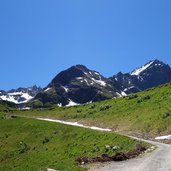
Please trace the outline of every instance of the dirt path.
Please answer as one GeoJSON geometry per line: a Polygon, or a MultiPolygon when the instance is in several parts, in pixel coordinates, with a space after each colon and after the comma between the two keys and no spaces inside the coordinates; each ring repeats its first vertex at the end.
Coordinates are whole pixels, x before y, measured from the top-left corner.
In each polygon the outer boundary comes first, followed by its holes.
{"type": "MultiPolygon", "coordinates": [[[[135,137],[131,137],[130,135],[130,138],[132,138],[147,142],[156,146],[158,148],[151,153],[138,158],[120,162],[101,163],[90,165],[89,171],[171,171],[171,145],[165,144],[147,140],[139,139],[135,137]]],[[[64,124],[76,126],[103,131],[112,131],[109,129],[107,129],[95,127],[91,127],[85,126],[76,122],[75,123],[71,122],[67,122],[59,120],[50,119],[44,118],[38,118],[36,119],[43,120],[52,122],[56,122],[64,124]]]]}

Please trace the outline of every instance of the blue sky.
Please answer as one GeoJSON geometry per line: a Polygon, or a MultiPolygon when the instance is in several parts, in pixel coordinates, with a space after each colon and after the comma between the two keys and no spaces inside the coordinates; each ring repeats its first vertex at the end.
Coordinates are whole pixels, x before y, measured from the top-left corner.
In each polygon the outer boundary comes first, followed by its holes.
{"type": "Polygon", "coordinates": [[[152,59],[159,59],[171,65],[171,0],[78,0],[5,0],[0,2],[0,57],[1,61],[0,70],[0,76],[1,80],[0,89],[7,89],[16,88],[20,86],[30,86],[36,84],[42,86],[46,86],[57,73],[75,64],[83,64],[90,68],[98,71],[102,74],[108,77],[113,75],[120,71],[124,72],[128,72],[152,59]]]}

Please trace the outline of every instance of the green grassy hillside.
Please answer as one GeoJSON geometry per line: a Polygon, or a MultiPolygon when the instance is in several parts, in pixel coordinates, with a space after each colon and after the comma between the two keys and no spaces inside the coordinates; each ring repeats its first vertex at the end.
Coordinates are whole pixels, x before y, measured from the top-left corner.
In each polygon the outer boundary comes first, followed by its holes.
{"type": "Polygon", "coordinates": [[[8,112],[13,110],[17,107],[16,106],[14,103],[6,101],[0,100],[0,112],[8,112]]]}
{"type": "Polygon", "coordinates": [[[73,107],[67,107],[57,108],[32,110],[15,112],[20,115],[33,116],[39,116],[56,118],[66,120],[75,120],[83,123],[89,125],[94,125],[102,127],[112,128],[114,130],[123,132],[128,131],[135,133],[144,133],[150,136],[155,136],[155,135],[171,133],[171,84],[167,84],[135,94],[130,95],[126,97],[115,99],[108,100],[90,104],[77,106],[73,107]]]}
{"type": "Polygon", "coordinates": [[[32,119],[19,117],[15,118],[7,118],[0,115],[0,170],[5,171],[44,171],[48,168],[52,168],[57,169],[61,171],[76,171],[87,170],[79,166],[78,165],[75,160],[80,156],[95,157],[104,153],[111,155],[115,153],[114,151],[106,150],[105,145],[115,146],[119,146],[121,151],[128,151],[133,149],[138,142],[123,136],[111,133],[106,133],[98,131],[89,130],[89,129],[70,126],[54,123],[32,119]]]}

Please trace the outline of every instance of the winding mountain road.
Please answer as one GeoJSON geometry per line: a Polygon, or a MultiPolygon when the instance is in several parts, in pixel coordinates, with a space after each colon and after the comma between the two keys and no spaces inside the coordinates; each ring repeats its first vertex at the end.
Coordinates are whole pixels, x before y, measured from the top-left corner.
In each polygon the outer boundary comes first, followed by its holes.
{"type": "MultiPolygon", "coordinates": [[[[157,146],[157,149],[152,152],[137,158],[125,161],[119,162],[115,162],[101,163],[91,164],[89,167],[89,171],[171,171],[171,145],[152,141],[148,140],[145,140],[130,136],[128,137],[132,138],[146,142],[147,142],[155,146],[157,146]]],[[[82,127],[93,129],[96,129],[102,131],[112,131],[108,129],[106,129],[95,127],[91,127],[85,126],[81,124],[71,122],[67,122],[59,120],[43,118],[38,118],[36,119],[43,120],[52,122],[56,122],[64,124],[82,127]]]]}
{"type": "MultiPolygon", "coordinates": [[[[157,146],[157,149],[152,152],[141,157],[125,161],[119,162],[113,162],[100,164],[96,164],[92,165],[89,169],[89,171],[171,171],[171,145],[155,142],[141,139],[141,141],[144,141],[154,145],[157,146]]],[[[132,138],[134,138],[133,136],[132,138]]]]}

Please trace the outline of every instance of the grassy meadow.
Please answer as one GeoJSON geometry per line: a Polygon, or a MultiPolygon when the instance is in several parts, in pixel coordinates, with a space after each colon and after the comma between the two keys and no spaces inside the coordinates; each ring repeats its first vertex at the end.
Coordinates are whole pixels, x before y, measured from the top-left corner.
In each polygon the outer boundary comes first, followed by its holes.
{"type": "Polygon", "coordinates": [[[10,171],[8,170],[17,171],[44,171],[48,168],[52,168],[61,171],[82,171],[87,169],[80,166],[78,164],[76,161],[77,158],[82,156],[91,157],[96,157],[103,154],[114,155],[116,151],[107,150],[105,147],[106,145],[113,146],[119,146],[117,152],[121,151],[128,151],[134,149],[137,143],[137,141],[124,136],[119,135],[112,133],[103,132],[82,128],[66,125],[33,119],[18,117],[6,117],[1,114],[0,117],[0,170],[5,171],[10,171]]]}
{"type": "Polygon", "coordinates": [[[134,133],[143,133],[153,137],[153,136],[171,133],[171,84],[166,84],[155,88],[151,89],[124,97],[120,98],[103,101],[94,103],[86,104],[78,106],[70,107],[54,107],[46,109],[37,109],[22,111],[15,111],[16,115],[35,117],[48,117],[60,119],[65,120],[78,121],[85,124],[90,125],[94,125],[107,128],[111,128],[116,131],[124,132],[129,133],[127,132],[134,133]]]}

